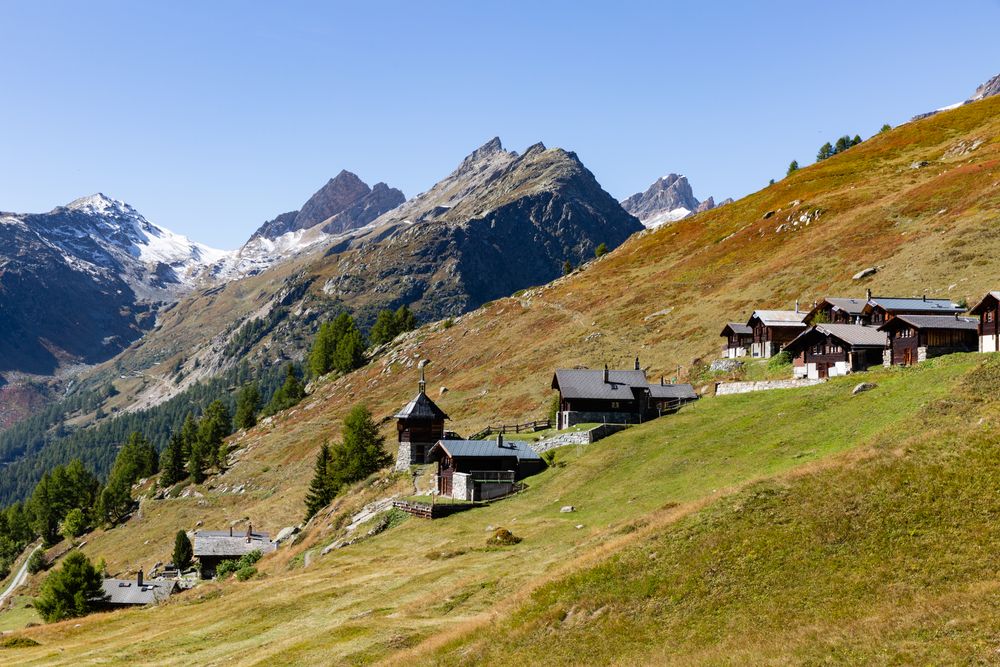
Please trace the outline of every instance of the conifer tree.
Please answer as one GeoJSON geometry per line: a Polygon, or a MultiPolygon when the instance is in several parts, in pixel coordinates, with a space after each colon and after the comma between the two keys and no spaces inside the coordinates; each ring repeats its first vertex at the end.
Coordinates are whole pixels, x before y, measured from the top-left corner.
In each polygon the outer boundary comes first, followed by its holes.
{"type": "Polygon", "coordinates": [[[378,346],[392,341],[398,333],[395,313],[390,310],[386,309],[380,311],[372,328],[369,335],[372,345],[378,346]]]}
{"type": "Polygon", "coordinates": [[[355,328],[344,335],[338,343],[334,358],[334,368],[343,373],[347,373],[364,365],[365,358],[364,357],[365,343],[359,330],[355,328]]]}
{"type": "Polygon", "coordinates": [[[330,447],[323,443],[317,456],[314,469],[314,474],[306,498],[306,522],[321,509],[329,504],[335,495],[330,472],[330,447]]]}
{"type": "Polygon", "coordinates": [[[184,445],[182,436],[180,432],[177,432],[172,435],[168,444],[161,454],[161,470],[160,485],[163,487],[168,487],[182,480],[186,475],[184,453],[184,445]]]}
{"type": "Polygon", "coordinates": [[[65,559],[61,568],[49,574],[42,586],[41,592],[35,603],[35,607],[46,622],[52,622],[86,615],[92,609],[93,601],[101,596],[101,575],[85,555],[79,551],[72,551],[65,559]]]}
{"type": "Polygon", "coordinates": [[[884,133],[889,131],[893,128],[887,123],[880,128],[880,133],[884,133]]]}
{"type": "Polygon", "coordinates": [[[595,257],[600,258],[608,252],[608,248],[605,242],[601,242],[595,249],[595,257]]]}
{"type": "Polygon", "coordinates": [[[207,466],[207,462],[203,446],[197,438],[191,447],[189,457],[187,463],[187,471],[193,483],[200,484],[206,479],[205,470],[207,466]]]}
{"type": "Polygon", "coordinates": [[[261,396],[259,386],[256,381],[245,384],[242,388],[237,398],[235,420],[235,425],[237,429],[248,429],[254,427],[257,421],[257,413],[260,408],[261,396]]]}
{"type": "Polygon", "coordinates": [[[566,276],[572,273],[574,267],[568,259],[563,262],[562,271],[563,275],[566,276]]]}
{"type": "Polygon", "coordinates": [[[344,421],[342,442],[334,444],[330,451],[330,465],[332,485],[336,492],[343,486],[365,478],[390,463],[393,457],[384,449],[384,441],[370,412],[364,405],[357,405],[350,412],[344,421]]]}
{"type": "Polygon", "coordinates": [[[192,564],[193,552],[192,544],[185,531],[180,530],[176,534],[172,557],[173,565],[180,571],[186,570],[192,564]]]}
{"type": "Polygon", "coordinates": [[[792,160],[787,169],[786,176],[790,175],[796,171],[800,168],[797,160],[792,160]]]}
{"type": "Polygon", "coordinates": [[[829,141],[820,148],[817,154],[817,161],[821,161],[826,159],[834,155],[834,151],[833,147],[829,141]]]}
{"type": "Polygon", "coordinates": [[[191,455],[191,451],[198,439],[198,426],[197,421],[192,413],[188,412],[185,417],[181,430],[182,452],[182,457],[186,461],[191,455]]]}
{"type": "Polygon", "coordinates": [[[224,438],[232,432],[232,423],[228,409],[219,399],[210,404],[199,422],[198,429],[198,438],[208,462],[221,468],[225,463],[227,448],[223,446],[224,438]]]}

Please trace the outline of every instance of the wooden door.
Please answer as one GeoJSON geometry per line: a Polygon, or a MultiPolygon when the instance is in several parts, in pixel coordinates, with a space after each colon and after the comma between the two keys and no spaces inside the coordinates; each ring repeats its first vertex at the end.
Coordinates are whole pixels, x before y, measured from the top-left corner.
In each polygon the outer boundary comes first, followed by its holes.
{"type": "Polygon", "coordinates": [[[817,364],[817,369],[819,379],[824,379],[828,378],[828,372],[829,364],[821,362],[817,364]]]}
{"type": "Polygon", "coordinates": [[[908,347],[903,350],[903,365],[908,366],[912,365],[913,361],[912,356],[912,349],[908,347]]]}

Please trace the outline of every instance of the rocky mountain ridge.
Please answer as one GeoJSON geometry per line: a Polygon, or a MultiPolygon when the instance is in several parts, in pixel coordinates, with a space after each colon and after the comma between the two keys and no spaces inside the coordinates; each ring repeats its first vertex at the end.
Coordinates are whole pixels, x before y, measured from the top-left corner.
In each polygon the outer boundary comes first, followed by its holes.
{"type": "MultiPolygon", "coordinates": [[[[646,228],[653,228],[677,221],[695,213],[707,211],[716,207],[715,199],[711,196],[701,202],[694,196],[692,188],[687,178],[682,175],[671,173],[658,179],[643,192],[636,193],[621,202],[622,207],[641,221],[646,228]]],[[[731,202],[728,198],[723,204],[731,202]]]]}

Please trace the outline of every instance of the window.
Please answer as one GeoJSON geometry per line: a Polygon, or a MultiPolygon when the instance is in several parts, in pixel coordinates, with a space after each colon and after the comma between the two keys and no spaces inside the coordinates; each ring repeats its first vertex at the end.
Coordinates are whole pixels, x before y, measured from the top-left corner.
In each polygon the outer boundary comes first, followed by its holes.
{"type": "Polygon", "coordinates": [[[613,409],[617,409],[620,407],[620,403],[617,401],[612,401],[611,404],[611,408],[613,409]]]}
{"type": "Polygon", "coordinates": [[[994,320],[995,313],[993,311],[989,311],[984,313],[984,322],[993,322],[994,320]]]}

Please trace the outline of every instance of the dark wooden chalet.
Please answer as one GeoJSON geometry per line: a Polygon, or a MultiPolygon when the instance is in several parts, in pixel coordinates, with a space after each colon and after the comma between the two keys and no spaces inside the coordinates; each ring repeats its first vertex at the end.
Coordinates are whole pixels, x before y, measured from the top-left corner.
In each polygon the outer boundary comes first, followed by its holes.
{"type": "Polygon", "coordinates": [[[93,600],[94,606],[99,609],[114,609],[148,605],[165,600],[177,590],[178,585],[176,581],[164,580],[144,581],[143,571],[139,570],[136,580],[127,580],[111,578],[102,580],[102,596],[98,599],[93,600]]]}
{"type": "Polygon", "coordinates": [[[782,350],[786,344],[792,341],[806,328],[805,319],[808,313],[797,310],[758,310],[754,312],[747,323],[753,333],[751,348],[751,355],[755,358],[770,358],[782,350]]]}
{"type": "Polygon", "coordinates": [[[962,314],[965,310],[961,305],[954,303],[949,299],[929,298],[925,296],[913,298],[889,297],[869,297],[865,307],[864,315],[872,326],[880,326],[898,315],[921,315],[934,316],[949,315],[954,316],[962,314]]]}
{"type": "Polygon", "coordinates": [[[195,531],[193,550],[194,557],[198,559],[202,578],[206,579],[213,578],[218,565],[225,560],[235,560],[254,551],[259,551],[263,554],[271,553],[277,549],[277,544],[271,541],[268,533],[254,532],[251,524],[245,531],[230,529],[226,531],[195,531]]]}
{"type": "Polygon", "coordinates": [[[865,314],[866,299],[861,299],[834,297],[827,297],[816,304],[808,314],[805,320],[808,325],[821,323],[865,325],[869,323],[868,318],[865,314]]]}
{"type": "Polygon", "coordinates": [[[691,385],[660,385],[661,388],[653,389],[657,385],[650,385],[636,358],[634,370],[584,369],[557,369],[551,383],[552,388],[559,391],[559,409],[557,413],[557,428],[562,429],[579,423],[604,423],[627,424],[639,423],[657,417],[664,411],[676,409],[681,403],[698,398],[691,385]]]}
{"type": "Polygon", "coordinates": [[[866,370],[870,367],[883,364],[883,354],[887,344],[887,335],[876,328],[852,324],[823,324],[812,326],[784,348],[794,355],[801,355],[802,364],[794,366],[794,372],[797,377],[806,377],[813,379],[841,376],[854,372],[866,370]]]}
{"type": "Polygon", "coordinates": [[[517,481],[542,471],[545,467],[544,461],[526,442],[505,440],[502,433],[494,440],[441,440],[429,451],[429,459],[438,463],[437,490],[440,495],[457,499],[475,501],[501,497],[513,493],[517,481]]]}
{"type": "Polygon", "coordinates": [[[731,359],[747,356],[751,345],[753,341],[753,330],[746,324],[734,322],[730,322],[725,325],[720,335],[726,339],[726,345],[723,350],[723,357],[731,359]]]}
{"type": "Polygon", "coordinates": [[[437,441],[445,437],[444,423],[449,418],[426,394],[426,385],[423,366],[421,364],[417,395],[393,417],[397,420],[398,444],[396,466],[397,470],[404,470],[411,465],[428,463],[427,454],[437,441]]]}
{"type": "Polygon", "coordinates": [[[1000,291],[990,291],[980,303],[971,310],[971,314],[979,317],[979,328],[978,332],[980,352],[1000,352],[1000,327],[998,323],[1000,319],[1000,291]]]}
{"type": "Polygon", "coordinates": [[[912,365],[934,357],[957,352],[968,352],[977,350],[978,322],[975,318],[940,315],[921,315],[897,314],[878,328],[889,336],[888,346],[884,354],[884,365],[912,365]]]}

